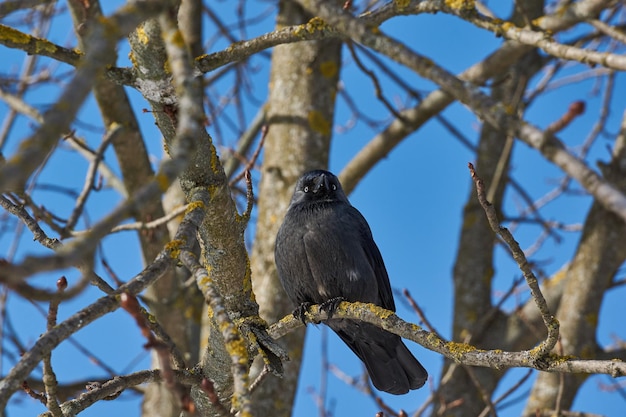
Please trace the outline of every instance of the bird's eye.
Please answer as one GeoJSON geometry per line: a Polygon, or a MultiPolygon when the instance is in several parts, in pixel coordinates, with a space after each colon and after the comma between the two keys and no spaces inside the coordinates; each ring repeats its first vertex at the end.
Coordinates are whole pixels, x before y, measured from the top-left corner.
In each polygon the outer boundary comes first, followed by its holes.
{"type": "Polygon", "coordinates": [[[309,187],[307,186],[306,185],[303,189],[303,190],[305,193],[309,192],[309,187]]]}
{"type": "Polygon", "coordinates": [[[336,184],[332,184],[331,187],[331,188],[333,191],[337,190],[337,188],[336,184]]]}

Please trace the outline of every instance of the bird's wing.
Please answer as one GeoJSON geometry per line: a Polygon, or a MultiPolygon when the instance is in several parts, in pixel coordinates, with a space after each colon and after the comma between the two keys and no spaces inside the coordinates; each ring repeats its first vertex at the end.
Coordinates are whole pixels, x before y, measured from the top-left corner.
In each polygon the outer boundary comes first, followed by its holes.
{"type": "Polygon", "coordinates": [[[380,300],[380,306],[384,308],[392,311],[396,310],[391,287],[387,271],[381,254],[372,236],[370,228],[362,214],[356,209],[352,207],[351,214],[359,224],[360,236],[360,243],[366,255],[368,261],[374,272],[376,278],[380,300]]]}
{"type": "Polygon", "coordinates": [[[303,235],[302,240],[304,248],[304,262],[310,273],[311,282],[308,283],[311,302],[322,303],[340,295],[336,283],[337,277],[336,260],[333,256],[342,249],[337,246],[335,239],[327,233],[327,229],[322,228],[318,229],[310,227],[303,235]]]}
{"type": "Polygon", "coordinates": [[[286,219],[277,236],[275,251],[275,259],[279,277],[284,289],[294,304],[297,306],[304,302],[317,302],[311,298],[314,296],[315,287],[312,282],[311,273],[303,236],[305,232],[290,219],[286,219]]]}

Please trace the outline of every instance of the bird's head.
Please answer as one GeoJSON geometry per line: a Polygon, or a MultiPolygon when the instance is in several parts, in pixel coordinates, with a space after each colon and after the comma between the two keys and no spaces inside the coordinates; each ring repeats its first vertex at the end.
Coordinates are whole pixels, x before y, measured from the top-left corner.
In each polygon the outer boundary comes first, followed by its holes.
{"type": "Polygon", "coordinates": [[[297,182],[294,194],[291,201],[291,205],[309,202],[334,202],[332,201],[349,202],[337,177],[329,171],[321,170],[314,170],[306,173],[301,176],[297,182]]]}

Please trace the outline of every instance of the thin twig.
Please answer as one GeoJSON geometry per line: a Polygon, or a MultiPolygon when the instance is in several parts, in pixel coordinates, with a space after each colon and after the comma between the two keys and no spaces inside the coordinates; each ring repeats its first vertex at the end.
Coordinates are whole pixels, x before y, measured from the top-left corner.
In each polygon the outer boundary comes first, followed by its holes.
{"type": "Polygon", "coordinates": [[[403,294],[420,319],[420,320],[428,330],[435,334],[439,337],[442,338],[441,334],[438,332],[426,317],[422,309],[412,297],[408,289],[403,289],[403,294]]]}
{"type": "Polygon", "coordinates": [[[132,316],[140,329],[142,334],[147,340],[145,347],[154,350],[159,360],[161,375],[166,386],[173,394],[174,398],[176,398],[180,407],[190,407],[191,401],[189,395],[189,390],[181,384],[177,382],[170,362],[170,356],[168,346],[164,343],[156,338],[154,334],[151,330],[147,319],[143,313],[138,301],[135,296],[127,292],[120,293],[120,306],[132,316]]]}
{"type": "MultiPolygon", "coordinates": [[[[493,402],[494,405],[497,405],[504,400],[514,392],[527,381],[530,376],[531,376],[533,372],[532,368],[526,372],[524,376],[508,389],[493,402]]],[[[478,417],[485,417],[489,411],[489,407],[485,407],[485,408],[478,417]]]]}
{"type": "Polygon", "coordinates": [[[382,409],[384,413],[383,416],[387,416],[388,415],[394,417],[405,417],[406,413],[402,410],[397,411],[397,412],[393,409],[387,404],[384,401],[381,397],[375,394],[374,390],[371,390],[373,396],[377,405],[382,409]]]}
{"type": "MultiPolygon", "coordinates": [[[[123,231],[136,230],[147,230],[156,228],[163,224],[168,223],[168,222],[184,213],[187,209],[189,205],[184,205],[179,207],[178,207],[168,214],[160,218],[153,220],[149,222],[136,222],[125,224],[120,225],[115,227],[111,229],[111,233],[115,233],[123,231]]],[[[75,232],[75,234],[87,233],[85,232],[75,232]]]]}
{"type": "Polygon", "coordinates": [[[21,387],[24,392],[29,396],[34,399],[40,402],[45,406],[47,405],[46,397],[45,394],[36,392],[31,388],[27,382],[28,381],[23,381],[21,387]]]}
{"type": "MultiPolygon", "coordinates": [[[[118,396],[125,390],[146,383],[154,383],[162,381],[162,376],[160,370],[143,370],[132,374],[115,376],[109,380],[95,383],[88,384],[87,388],[87,392],[82,393],[78,398],[70,400],[62,404],[61,407],[66,416],[74,416],[78,414],[89,407],[94,403],[100,400],[112,399],[118,396]]],[[[201,381],[201,377],[199,374],[185,370],[174,370],[175,377],[179,383],[189,385],[200,385],[201,381]]],[[[51,417],[51,413],[44,413],[39,417],[51,417]]]]}
{"type": "Polygon", "coordinates": [[[413,413],[413,417],[420,417],[424,414],[431,404],[433,404],[435,400],[435,395],[432,391],[432,386],[431,389],[431,393],[424,403],[413,413]]]}
{"type": "Polygon", "coordinates": [[[612,103],[615,84],[615,72],[610,72],[606,78],[606,85],[600,109],[600,113],[597,118],[591,131],[585,139],[579,152],[579,157],[583,160],[587,155],[593,144],[603,131],[605,132],[607,120],[610,114],[611,102],[612,103]]]}
{"type": "Polygon", "coordinates": [[[248,171],[250,171],[254,166],[262,148],[265,142],[265,140],[269,131],[269,127],[267,125],[263,125],[261,129],[262,134],[258,145],[253,154],[247,163],[243,171],[230,181],[229,184],[231,187],[244,177],[248,171]]]}
{"type": "Polygon", "coordinates": [[[251,393],[255,391],[255,390],[266,377],[271,373],[268,366],[264,366],[260,373],[250,385],[249,389],[251,393]]]}
{"type": "Polygon", "coordinates": [[[328,384],[328,370],[329,366],[328,353],[328,329],[324,326],[321,330],[321,353],[320,357],[321,365],[319,394],[317,403],[319,416],[322,417],[326,417],[330,416],[326,409],[326,405],[328,390],[327,392],[328,384]]]}
{"type": "Polygon", "coordinates": [[[587,23],[589,23],[601,32],[615,39],[624,44],[626,44],[626,34],[615,27],[607,24],[605,22],[598,20],[591,20],[587,23]]]}
{"type": "Polygon", "coordinates": [[[507,291],[500,299],[497,304],[493,306],[487,314],[480,319],[475,331],[471,333],[465,342],[468,343],[475,343],[476,340],[480,340],[485,332],[489,329],[489,327],[497,317],[501,307],[508,298],[515,293],[515,289],[516,290],[523,280],[523,278],[517,278],[513,280],[511,285],[507,291]]]}
{"type": "Polygon", "coordinates": [[[116,125],[113,129],[109,130],[103,139],[94,156],[90,163],[82,190],[76,200],[75,206],[66,223],[64,230],[65,232],[63,237],[69,235],[83,212],[88,197],[91,191],[95,189],[95,180],[99,167],[100,163],[104,158],[104,153],[109,145],[122,130],[121,126],[116,125]]]}
{"type": "Polygon", "coordinates": [[[257,113],[253,119],[249,124],[247,129],[243,133],[238,140],[235,149],[229,150],[220,157],[223,161],[223,167],[227,178],[231,178],[240,164],[240,159],[244,159],[243,156],[247,154],[249,149],[252,144],[254,139],[265,123],[266,119],[266,106],[261,104],[257,113]]]}
{"type": "Polygon", "coordinates": [[[246,170],[245,172],[246,186],[246,209],[242,216],[246,223],[249,221],[253,207],[254,203],[254,198],[253,189],[250,171],[246,170]]]}
{"type": "Polygon", "coordinates": [[[489,415],[493,417],[497,417],[496,409],[495,406],[491,400],[489,392],[483,387],[480,381],[476,375],[472,367],[463,365],[463,370],[466,372],[482,399],[485,404],[485,409],[489,415]]]}
{"type": "MultiPolygon", "coordinates": [[[[83,274],[80,280],[73,286],[69,290],[61,292],[57,291],[50,291],[34,287],[22,280],[16,280],[16,282],[5,282],[15,291],[26,298],[39,301],[46,301],[54,299],[59,301],[69,299],[74,297],[82,292],[90,281],[90,274],[87,268],[79,268],[83,274]]],[[[5,196],[0,195],[0,206],[20,219],[28,228],[33,234],[33,239],[46,247],[55,251],[62,247],[62,243],[57,238],[49,238],[36,219],[26,210],[22,204],[15,203],[5,196]]]]}
{"type": "Polygon", "coordinates": [[[367,68],[365,66],[360,59],[354,47],[354,43],[347,40],[346,44],[357,66],[373,83],[375,92],[375,96],[392,115],[397,119],[408,125],[409,123],[405,117],[397,110],[394,107],[386,98],[383,93],[381,85],[375,73],[367,68]]]}
{"type": "Polygon", "coordinates": [[[220,416],[225,417],[234,417],[234,415],[224,406],[215,390],[213,382],[211,380],[204,378],[200,386],[211,402],[220,416]]]}
{"type": "Polygon", "coordinates": [[[539,286],[538,281],[533,272],[531,267],[518,243],[507,229],[500,225],[496,212],[491,203],[486,200],[483,182],[477,174],[473,166],[470,162],[468,166],[477,191],[478,200],[486,214],[490,225],[493,231],[501,237],[508,246],[513,257],[523,274],[530,289],[533,298],[541,314],[543,320],[548,332],[548,337],[537,348],[539,358],[547,355],[557,343],[559,332],[559,323],[551,313],[539,286]]]}
{"type": "Polygon", "coordinates": [[[583,114],[586,106],[584,101],[576,101],[571,103],[567,111],[561,118],[549,125],[546,129],[546,133],[554,134],[562,130],[566,127],[577,117],[583,114]]]}
{"type": "Polygon", "coordinates": [[[40,226],[38,222],[28,212],[23,205],[15,203],[3,195],[0,195],[0,206],[20,219],[28,228],[33,234],[33,239],[48,248],[54,250],[60,246],[61,242],[55,238],[49,238],[45,232],[40,226]]]}
{"type": "MultiPolygon", "coordinates": [[[[43,358],[43,380],[46,396],[46,405],[54,417],[63,417],[63,413],[60,407],[57,396],[58,381],[57,380],[56,375],[52,367],[51,358],[52,353],[50,350],[43,358]]],[[[47,331],[49,331],[57,325],[57,315],[60,302],[60,298],[54,298],[50,301],[47,319],[47,331]]],[[[63,276],[57,280],[57,290],[59,294],[63,293],[67,287],[67,279],[63,276]]]]}

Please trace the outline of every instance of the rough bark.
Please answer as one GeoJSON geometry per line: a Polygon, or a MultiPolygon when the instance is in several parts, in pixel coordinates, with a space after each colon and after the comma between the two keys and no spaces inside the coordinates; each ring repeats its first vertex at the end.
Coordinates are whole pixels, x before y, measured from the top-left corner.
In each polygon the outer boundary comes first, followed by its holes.
{"type": "MultiPolygon", "coordinates": [[[[209,190],[210,200],[206,209],[206,217],[198,233],[202,248],[202,259],[224,301],[224,307],[233,320],[245,321],[256,316],[258,311],[251,292],[249,264],[243,238],[245,221],[236,210],[225,175],[209,135],[203,130],[194,134],[194,150],[187,169],[180,175],[180,186],[187,197],[198,187],[209,190]]],[[[172,74],[167,64],[168,59],[157,20],[148,20],[131,35],[132,58],[141,84],[140,90],[151,106],[158,126],[163,134],[168,152],[174,147],[179,146],[176,140],[179,104],[177,94],[172,83],[172,74]]],[[[209,311],[208,316],[203,317],[209,329],[209,334],[201,363],[206,377],[213,381],[217,393],[224,403],[228,404],[233,391],[232,360],[226,349],[223,336],[209,311]]],[[[206,415],[217,414],[210,403],[204,399],[200,390],[193,390],[194,399],[199,410],[206,415]]],[[[194,105],[198,111],[202,108],[201,95],[198,90],[194,105]]],[[[171,308],[166,303],[164,313],[171,314],[171,308]]],[[[181,292],[170,290],[169,295],[181,292]]],[[[147,415],[150,410],[143,409],[147,415]]]]}

